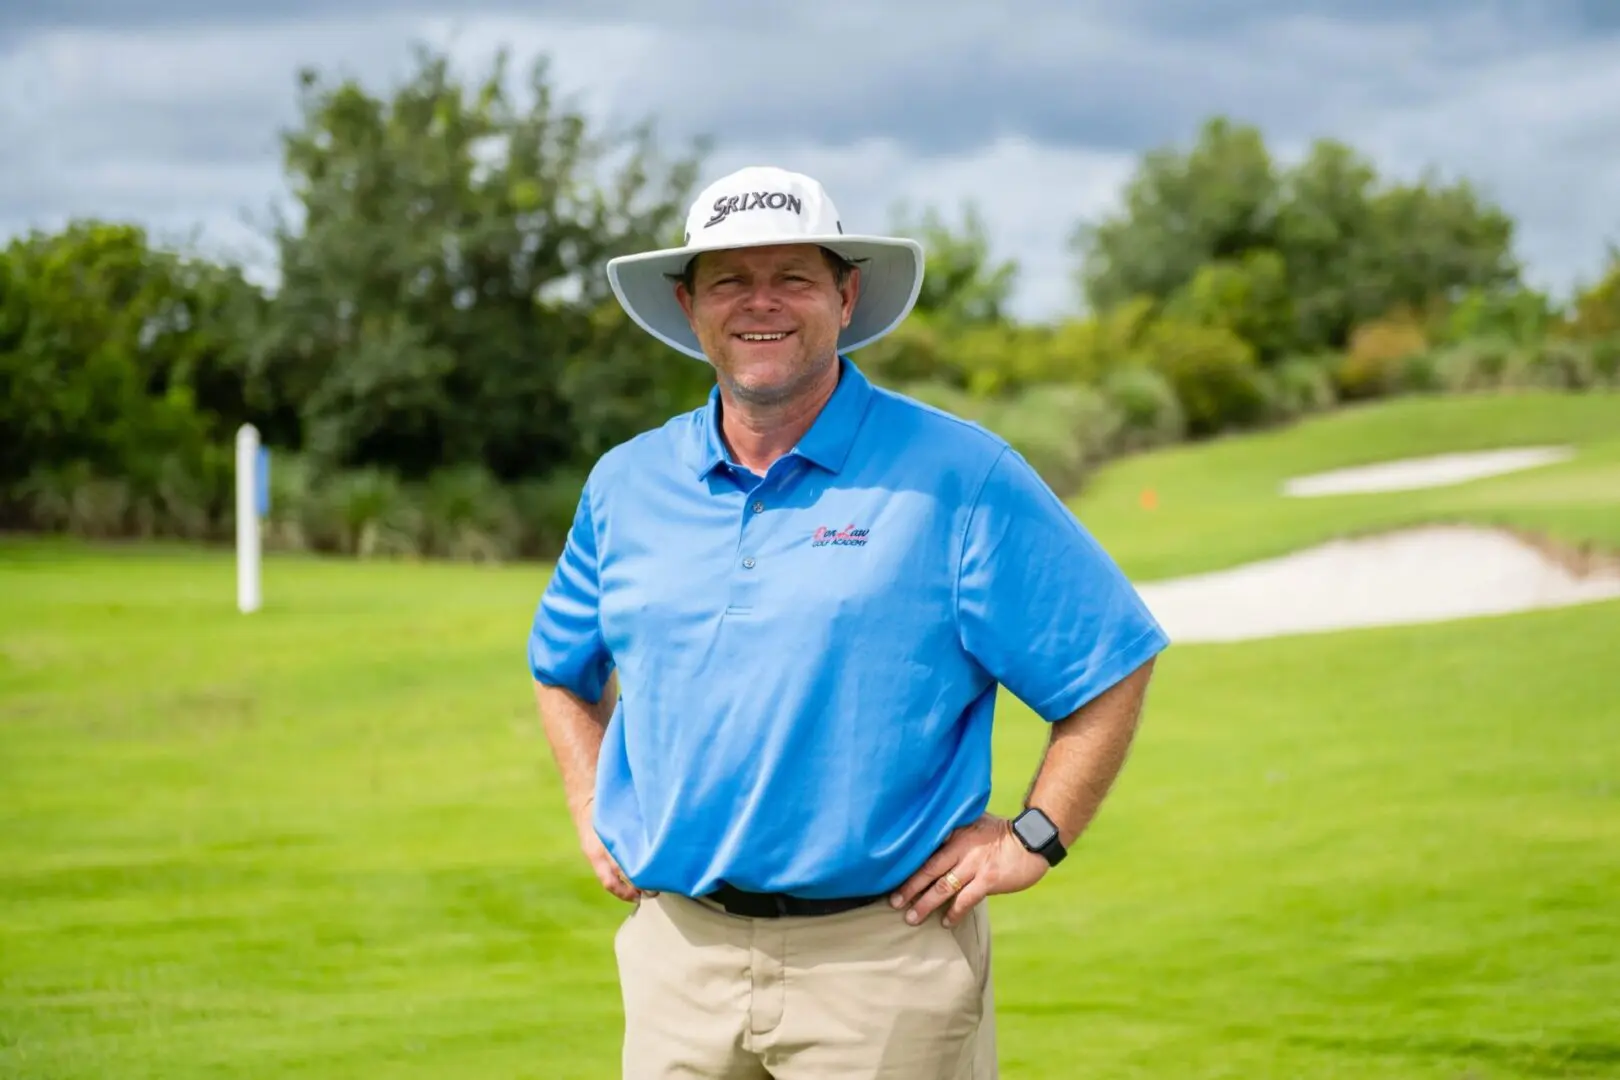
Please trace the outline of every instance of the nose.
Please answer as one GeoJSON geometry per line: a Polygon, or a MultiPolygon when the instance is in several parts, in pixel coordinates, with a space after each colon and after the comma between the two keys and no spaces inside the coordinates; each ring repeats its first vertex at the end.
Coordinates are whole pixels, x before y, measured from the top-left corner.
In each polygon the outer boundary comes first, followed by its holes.
{"type": "Polygon", "coordinates": [[[749,287],[742,298],[741,305],[745,310],[773,310],[780,307],[780,297],[768,279],[759,279],[749,287]]]}

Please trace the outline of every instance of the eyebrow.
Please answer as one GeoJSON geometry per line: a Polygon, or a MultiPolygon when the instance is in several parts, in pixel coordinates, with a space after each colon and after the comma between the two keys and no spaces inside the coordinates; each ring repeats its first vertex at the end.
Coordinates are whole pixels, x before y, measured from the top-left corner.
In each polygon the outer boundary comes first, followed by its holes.
{"type": "MultiPolygon", "coordinates": [[[[774,272],[806,271],[815,267],[817,261],[813,259],[800,259],[776,268],[774,272]]],[[[740,266],[723,266],[711,269],[706,276],[719,276],[724,274],[745,272],[747,268],[740,266]]]]}

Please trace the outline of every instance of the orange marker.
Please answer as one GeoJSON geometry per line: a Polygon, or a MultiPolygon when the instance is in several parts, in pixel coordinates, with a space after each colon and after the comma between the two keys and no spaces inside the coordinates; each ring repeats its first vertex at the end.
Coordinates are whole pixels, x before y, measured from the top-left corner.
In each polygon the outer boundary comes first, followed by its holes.
{"type": "Polygon", "coordinates": [[[1151,488],[1147,488],[1142,491],[1140,498],[1140,503],[1143,508],[1150,511],[1156,509],[1158,502],[1156,491],[1151,488]]]}

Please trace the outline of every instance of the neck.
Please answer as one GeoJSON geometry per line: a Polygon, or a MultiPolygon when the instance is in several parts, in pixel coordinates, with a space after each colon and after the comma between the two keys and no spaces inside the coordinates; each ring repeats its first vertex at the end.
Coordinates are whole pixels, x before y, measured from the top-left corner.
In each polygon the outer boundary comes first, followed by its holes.
{"type": "Polygon", "coordinates": [[[773,463],[792,449],[809,429],[837,387],[840,365],[836,360],[807,384],[781,400],[764,402],[741,397],[722,380],[720,384],[722,436],[738,463],[758,474],[764,474],[773,463]]]}

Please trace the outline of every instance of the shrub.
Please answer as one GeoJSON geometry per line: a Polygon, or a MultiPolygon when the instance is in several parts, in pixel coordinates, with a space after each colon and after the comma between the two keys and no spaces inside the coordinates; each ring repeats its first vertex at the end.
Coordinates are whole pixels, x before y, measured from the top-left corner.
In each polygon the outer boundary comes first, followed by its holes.
{"type": "Polygon", "coordinates": [[[1296,355],[1285,358],[1278,363],[1273,372],[1273,384],[1277,409],[1281,415],[1290,417],[1317,412],[1335,405],[1337,398],[1333,374],[1339,358],[1331,354],[1318,355],[1296,355]]]}
{"type": "Polygon", "coordinates": [[[1595,384],[1612,387],[1620,388],[1620,333],[1595,339],[1589,345],[1595,384]]]}
{"type": "Polygon", "coordinates": [[[1035,388],[1034,393],[1044,393],[1056,413],[1066,419],[1084,454],[1084,476],[1117,453],[1123,425],[1123,418],[1118,408],[1100,391],[1092,387],[1072,384],[1035,388]]]}
{"type": "Polygon", "coordinates": [[[272,448],[270,454],[269,485],[269,510],[261,524],[263,544],[266,549],[302,551],[313,546],[309,538],[309,524],[305,521],[310,512],[310,465],[303,454],[272,448]]]}
{"type": "Polygon", "coordinates": [[[129,468],[116,473],[81,458],[54,465],[39,465],[9,487],[0,498],[0,523],[20,528],[102,539],[163,537],[199,541],[220,537],[230,527],[231,515],[225,505],[232,483],[228,455],[206,448],[200,453],[165,452],[146,458],[135,456],[129,468]]]}
{"type": "Polygon", "coordinates": [[[92,538],[116,538],[130,534],[134,500],[128,482],[98,475],[88,462],[80,460],[53,466],[39,466],[11,487],[8,500],[14,508],[12,512],[25,527],[51,533],[65,533],[92,538]]]}
{"type": "Polygon", "coordinates": [[[1041,383],[1028,386],[1015,393],[993,397],[977,397],[959,388],[933,383],[916,383],[903,388],[902,393],[997,434],[1018,450],[1056,491],[1071,493],[1077,490],[1092,469],[1118,451],[1123,437],[1124,418],[1115,403],[1097,388],[1070,383],[1041,383]]]}
{"type": "Polygon", "coordinates": [[[403,556],[482,561],[556,557],[564,545],[586,473],[564,470],[544,478],[504,485],[478,466],[453,467],[432,473],[424,482],[407,483],[378,468],[320,473],[301,453],[272,454],[270,512],[263,526],[266,549],[307,550],[364,557],[403,556]]]}
{"type": "Polygon", "coordinates": [[[1556,323],[1557,313],[1547,294],[1526,288],[1488,289],[1472,287],[1456,300],[1435,313],[1434,332],[1443,343],[1452,344],[1478,337],[1501,337],[1519,343],[1531,343],[1542,339],[1556,323]]]}
{"type": "Polygon", "coordinates": [[[1155,322],[1156,302],[1147,297],[1138,297],[1091,318],[1062,320],[1044,337],[1045,363],[1045,381],[1095,384],[1109,372],[1127,364],[1140,348],[1155,322]]]}
{"type": "Polygon", "coordinates": [[[1120,427],[1117,439],[1117,450],[1126,452],[1150,448],[1178,441],[1185,436],[1187,425],[1186,415],[1172,385],[1162,373],[1145,367],[1134,366],[1115,369],[1102,379],[1101,388],[1105,397],[1119,415],[1120,427]]]}
{"type": "Polygon", "coordinates": [[[1271,249],[1251,249],[1240,257],[1219,258],[1200,267],[1192,278],[1167,299],[1164,312],[1168,318],[1204,325],[1224,327],[1252,345],[1260,362],[1267,365],[1285,351],[1295,336],[1297,321],[1293,299],[1289,293],[1286,262],[1281,254],[1271,249]]]}
{"type": "Polygon", "coordinates": [[[1067,319],[1054,326],[1044,340],[1045,360],[1045,375],[1049,380],[1082,384],[1095,383],[1114,358],[1107,354],[1110,344],[1106,339],[1106,327],[1094,321],[1067,319]]]}
{"type": "Polygon", "coordinates": [[[1535,347],[1515,346],[1506,351],[1501,365],[1496,371],[1493,389],[1504,390],[1537,388],[1542,385],[1536,362],[1536,351],[1535,347]]]}
{"type": "Polygon", "coordinates": [[[1352,332],[1347,351],[1338,368],[1336,382],[1340,396],[1349,400],[1373,398],[1391,393],[1398,389],[1401,372],[1407,359],[1427,351],[1428,343],[1421,324],[1412,318],[1397,314],[1358,326],[1352,332]]]}
{"type": "Polygon", "coordinates": [[[1528,380],[1531,385],[1549,389],[1579,391],[1590,389],[1599,384],[1600,378],[1595,367],[1592,348],[1585,343],[1573,341],[1547,340],[1528,348],[1525,353],[1528,380]]]}
{"type": "Polygon", "coordinates": [[[304,542],[313,550],[363,557],[418,555],[422,549],[423,523],[421,509],[411,497],[411,493],[393,473],[375,467],[311,476],[298,513],[304,542]]]}
{"type": "Polygon", "coordinates": [[[1400,365],[1397,377],[1397,392],[1411,394],[1429,394],[1441,392],[1445,387],[1440,368],[1441,352],[1430,350],[1411,355],[1400,365]]]}
{"type": "Polygon", "coordinates": [[[525,558],[556,558],[564,546],[589,472],[577,469],[560,469],[543,478],[529,480],[513,485],[510,496],[513,513],[518,524],[517,554],[525,558]]]}
{"type": "Polygon", "coordinates": [[[1189,435],[1209,435],[1226,429],[1249,426],[1265,418],[1267,401],[1252,347],[1225,328],[1162,322],[1151,328],[1143,345],[1143,354],[1151,367],[1164,375],[1174,389],[1186,419],[1186,429],[1189,435]]]}
{"type": "Polygon", "coordinates": [[[433,557],[488,562],[505,561],[515,556],[520,544],[521,525],[508,493],[491,473],[479,466],[458,466],[435,471],[421,487],[420,501],[422,530],[420,537],[421,553],[433,557]]]}
{"type": "Polygon", "coordinates": [[[982,423],[992,409],[993,405],[957,386],[937,381],[917,381],[904,384],[898,388],[900,392],[921,402],[965,420],[982,423]]]}
{"type": "Polygon", "coordinates": [[[999,396],[1017,389],[1022,381],[1020,368],[1027,366],[1023,354],[1023,345],[1012,328],[1000,325],[963,327],[952,334],[943,350],[945,363],[955,384],[963,386],[973,395],[987,398],[999,396]]]}
{"type": "Polygon", "coordinates": [[[1522,363],[1516,355],[1519,351],[1507,338],[1477,338],[1446,349],[1437,359],[1436,366],[1443,388],[1449,393],[1466,393],[1498,388],[1510,379],[1516,364],[1522,363]]]}
{"type": "Polygon", "coordinates": [[[192,458],[170,453],[154,462],[150,472],[138,482],[135,495],[150,516],[148,535],[162,535],[197,541],[223,536],[234,526],[234,447],[207,444],[192,458]]]}
{"type": "Polygon", "coordinates": [[[1578,287],[1572,303],[1561,328],[1564,334],[1579,340],[1594,340],[1620,336],[1620,249],[1611,248],[1603,275],[1591,285],[1578,287]]]}
{"type": "Polygon", "coordinates": [[[860,352],[860,362],[863,370],[876,382],[886,385],[901,385],[924,382],[949,381],[960,385],[959,374],[951,368],[942,334],[927,317],[917,314],[904,321],[889,334],[860,352]]]}
{"type": "Polygon", "coordinates": [[[1070,495],[1081,489],[1089,473],[1112,453],[1121,424],[1120,414],[1097,389],[1068,383],[1031,386],[1016,395],[991,404],[984,425],[1004,437],[1059,494],[1070,495]]]}

